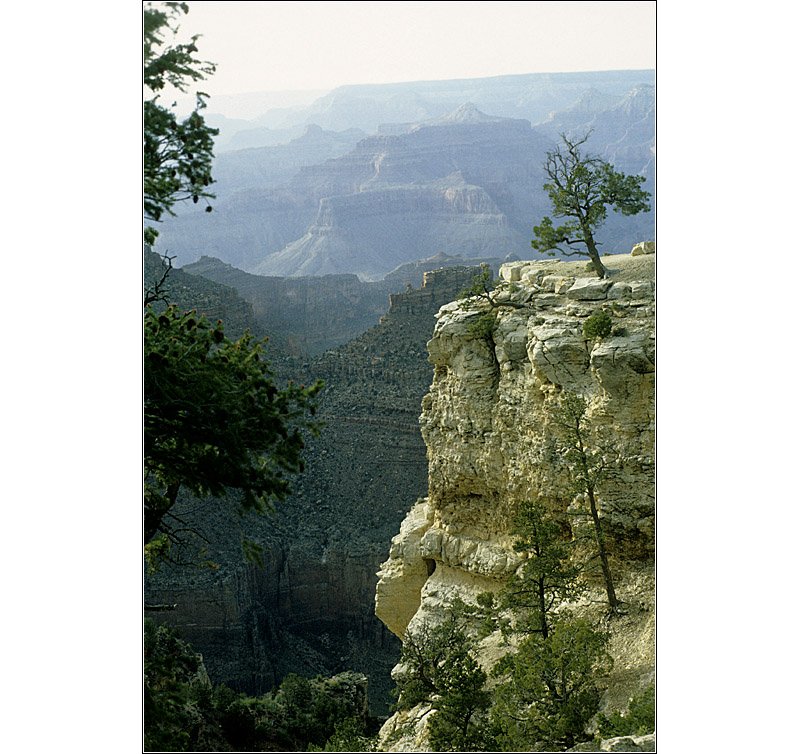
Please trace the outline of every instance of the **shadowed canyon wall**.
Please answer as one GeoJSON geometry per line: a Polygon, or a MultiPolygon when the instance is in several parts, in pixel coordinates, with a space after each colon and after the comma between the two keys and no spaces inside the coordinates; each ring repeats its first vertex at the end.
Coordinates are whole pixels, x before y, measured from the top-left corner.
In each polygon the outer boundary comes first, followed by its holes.
{"type": "Polygon", "coordinates": [[[427,461],[418,422],[421,400],[431,383],[433,368],[427,358],[426,343],[433,329],[435,312],[469,284],[477,268],[453,267],[426,274],[423,287],[392,295],[390,307],[379,324],[343,346],[303,360],[286,357],[273,361],[277,376],[307,383],[321,377],[325,382],[317,416],[325,423],[319,436],[308,438],[306,471],[298,477],[291,498],[279,504],[273,515],[238,518],[223,500],[183,500],[183,507],[209,539],[204,557],[214,562],[214,568],[166,568],[146,580],[146,601],[152,604],[177,606],[151,615],[174,625],[202,653],[212,681],[253,693],[266,692],[288,672],[329,675],[349,668],[369,675],[373,712],[384,715],[388,711],[389,673],[399,655],[399,641],[374,617],[375,574],[408,507],[427,491],[427,461]],[[240,541],[244,535],[264,546],[263,566],[244,565],[240,541]]]}

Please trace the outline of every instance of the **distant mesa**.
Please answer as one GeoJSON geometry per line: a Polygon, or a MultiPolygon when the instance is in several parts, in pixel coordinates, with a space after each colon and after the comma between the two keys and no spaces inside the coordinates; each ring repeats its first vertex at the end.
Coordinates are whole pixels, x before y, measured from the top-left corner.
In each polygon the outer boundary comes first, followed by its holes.
{"type": "MultiPolygon", "coordinates": [[[[241,130],[227,133],[229,145],[238,137],[253,148],[260,139],[270,140],[271,146],[222,152],[215,160],[213,213],[182,206],[178,216],[162,222],[159,244],[175,255],[178,267],[205,256],[214,256],[246,272],[284,277],[346,273],[359,275],[362,280],[379,281],[399,267],[440,253],[472,259],[530,255],[531,227],[552,210],[543,187],[543,162],[562,132],[581,135],[592,130],[587,149],[614,164],[623,173],[646,176],[645,187],[655,196],[655,104],[653,71],[600,72],[506,76],[478,79],[340,87],[309,105],[272,110],[249,123],[228,124],[241,130]]],[[[602,253],[628,253],[635,242],[654,236],[653,212],[628,218],[612,212],[598,235],[602,253]]]]}
{"type": "Polygon", "coordinates": [[[515,124],[519,127],[530,129],[531,125],[529,120],[487,114],[479,109],[477,105],[472,102],[466,102],[455,109],[437,117],[410,122],[381,124],[378,129],[379,133],[397,135],[411,133],[427,128],[444,126],[495,124],[515,124]]]}
{"type": "Polygon", "coordinates": [[[479,110],[477,106],[471,102],[467,102],[446,115],[426,121],[418,125],[418,127],[467,123],[497,123],[505,121],[521,120],[509,118],[489,115],[479,110]]]}

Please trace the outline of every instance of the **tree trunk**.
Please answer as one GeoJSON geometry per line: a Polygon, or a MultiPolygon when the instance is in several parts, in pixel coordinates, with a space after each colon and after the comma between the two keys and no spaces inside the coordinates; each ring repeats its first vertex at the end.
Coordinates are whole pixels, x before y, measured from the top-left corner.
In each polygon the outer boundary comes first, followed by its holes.
{"type": "Polygon", "coordinates": [[[607,271],[600,259],[600,255],[594,240],[590,227],[581,219],[582,231],[590,260],[599,278],[605,279],[607,271]]]}
{"type": "Polygon", "coordinates": [[[616,595],[606,552],[604,539],[593,489],[591,486],[587,490],[590,503],[591,516],[593,520],[597,542],[599,555],[609,604],[613,612],[617,612],[619,603],[616,595]]]}
{"type": "Polygon", "coordinates": [[[607,271],[600,259],[599,253],[593,240],[590,235],[587,241],[587,246],[590,259],[599,278],[603,280],[606,276],[607,271]]]}
{"type": "Polygon", "coordinates": [[[544,578],[540,577],[538,581],[538,592],[540,615],[540,627],[544,639],[547,639],[549,634],[546,613],[546,596],[545,591],[544,578]]]}

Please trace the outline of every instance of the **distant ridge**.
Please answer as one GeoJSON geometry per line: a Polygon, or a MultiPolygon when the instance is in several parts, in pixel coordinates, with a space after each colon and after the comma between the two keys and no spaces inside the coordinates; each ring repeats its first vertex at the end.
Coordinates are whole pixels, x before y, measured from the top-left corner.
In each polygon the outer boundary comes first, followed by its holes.
{"type": "MultiPolygon", "coordinates": [[[[504,258],[510,254],[527,258],[533,225],[551,210],[542,188],[544,157],[563,133],[579,135],[592,131],[586,148],[626,173],[644,175],[647,189],[655,194],[655,103],[654,70],[550,74],[518,74],[479,79],[339,87],[306,107],[268,112],[257,121],[266,136],[291,133],[293,141],[275,146],[225,152],[214,164],[217,197],[212,214],[181,207],[181,216],[164,221],[161,239],[183,266],[207,254],[248,272],[278,277],[349,273],[376,282],[399,266],[440,253],[467,258],[504,258]]],[[[598,237],[604,253],[627,253],[637,240],[655,237],[653,213],[624,218],[612,212],[598,237]]]]}
{"type": "Polygon", "coordinates": [[[451,112],[418,125],[421,126],[429,126],[462,123],[494,123],[512,119],[497,116],[492,116],[480,111],[475,104],[471,102],[467,102],[451,112]]]}

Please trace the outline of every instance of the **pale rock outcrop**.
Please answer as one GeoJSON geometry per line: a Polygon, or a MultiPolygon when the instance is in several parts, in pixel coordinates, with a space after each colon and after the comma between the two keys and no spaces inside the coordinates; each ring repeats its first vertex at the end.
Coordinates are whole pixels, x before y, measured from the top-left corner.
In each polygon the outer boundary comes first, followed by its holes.
{"type": "Polygon", "coordinates": [[[600,741],[599,747],[593,744],[581,744],[567,751],[579,752],[655,752],[655,735],[650,734],[641,736],[627,736],[617,737],[600,741]]]}
{"type": "Polygon", "coordinates": [[[572,286],[567,290],[566,294],[569,298],[577,300],[601,300],[606,298],[608,290],[612,286],[613,281],[609,279],[600,279],[596,278],[580,278],[576,279],[572,286]]]}
{"type": "Polygon", "coordinates": [[[541,277],[540,289],[550,293],[562,294],[567,292],[575,282],[575,278],[552,274],[541,277]]]}
{"type": "MultiPolygon", "coordinates": [[[[480,592],[500,590],[524,558],[513,548],[512,520],[519,502],[532,499],[561,511],[582,509],[583,499],[576,495],[562,455],[553,413],[564,390],[582,394],[588,403],[587,423],[593,442],[607,454],[611,472],[599,492],[617,594],[626,603],[626,614],[609,623],[615,668],[605,700],[606,709],[624,709],[629,698],[652,682],[654,673],[654,285],[654,255],[603,257],[607,279],[587,278],[583,263],[518,261],[502,265],[499,278],[506,283],[506,295],[525,306],[496,308],[491,332],[476,326],[489,311],[484,301],[454,302],[440,309],[428,352],[435,369],[432,387],[423,400],[420,424],[429,457],[429,495],[411,509],[379,574],[375,612],[398,637],[421,623],[441,620],[454,596],[473,603],[480,592]],[[612,333],[603,340],[585,340],[582,330],[586,318],[602,308],[612,316],[612,333]]],[[[403,714],[405,728],[396,714],[387,721],[380,738],[382,749],[425,751],[424,714],[419,710],[403,714]]],[[[576,608],[602,619],[604,590],[598,577],[587,600],[576,608]]],[[[498,658],[498,643],[490,637],[480,645],[480,663],[488,668],[498,658]]],[[[582,525],[576,517],[573,527],[577,533],[582,525]]]]}
{"type": "Polygon", "coordinates": [[[376,590],[376,615],[392,632],[401,637],[420,605],[420,591],[429,576],[428,569],[421,552],[420,546],[422,537],[430,529],[432,522],[432,511],[427,500],[420,500],[412,509],[401,524],[400,532],[392,540],[389,557],[378,573],[379,580],[376,590]]]}
{"type": "Polygon", "coordinates": [[[656,245],[654,241],[644,241],[646,242],[641,242],[634,245],[631,251],[631,256],[636,256],[648,254],[655,254],[656,249],[656,245]]]}

